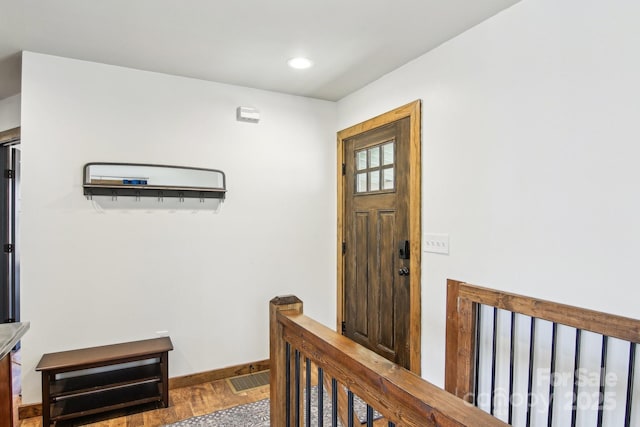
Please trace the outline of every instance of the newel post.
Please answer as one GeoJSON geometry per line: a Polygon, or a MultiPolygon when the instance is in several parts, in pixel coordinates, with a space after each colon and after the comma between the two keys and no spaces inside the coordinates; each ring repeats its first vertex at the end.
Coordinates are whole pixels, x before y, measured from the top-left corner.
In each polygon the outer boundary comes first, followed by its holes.
{"type": "Polygon", "coordinates": [[[270,315],[270,425],[278,427],[287,426],[287,389],[290,385],[286,381],[286,367],[287,362],[283,326],[278,320],[278,312],[285,311],[292,313],[303,314],[303,302],[294,295],[276,297],[271,300],[269,305],[270,315]]]}

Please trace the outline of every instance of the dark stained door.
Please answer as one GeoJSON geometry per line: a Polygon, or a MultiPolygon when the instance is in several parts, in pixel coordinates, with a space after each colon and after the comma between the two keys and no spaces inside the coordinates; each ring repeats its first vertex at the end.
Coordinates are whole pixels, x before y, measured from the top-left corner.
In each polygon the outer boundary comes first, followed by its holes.
{"type": "Polygon", "coordinates": [[[409,282],[409,253],[405,252],[403,242],[409,240],[409,118],[405,118],[346,139],[344,144],[345,180],[344,193],[345,197],[344,234],[345,241],[344,268],[344,334],[348,337],[392,361],[409,369],[409,305],[410,301],[409,282]]]}

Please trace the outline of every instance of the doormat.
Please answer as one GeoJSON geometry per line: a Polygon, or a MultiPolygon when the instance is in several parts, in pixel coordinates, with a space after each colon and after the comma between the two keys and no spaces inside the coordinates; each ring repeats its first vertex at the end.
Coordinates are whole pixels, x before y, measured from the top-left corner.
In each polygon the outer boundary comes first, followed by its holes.
{"type": "MultiPolygon", "coordinates": [[[[174,423],[166,425],[165,427],[233,427],[239,426],[248,427],[270,427],[270,399],[264,399],[259,401],[230,408],[214,412],[206,415],[198,416],[174,423]]],[[[316,386],[311,387],[311,426],[319,425],[318,396],[318,391],[316,386]]],[[[331,404],[331,399],[326,390],[324,388],[323,409],[323,416],[322,414],[323,425],[330,426],[332,409],[331,404]]],[[[354,413],[362,425],[366,422],[366,404],[356,396],[354,399],[354,413]]],[[[302,421],[306,418],[304,411],[306,408],[304,404],[301,416],[302,421]]],[[[383,417],[376,411],[374,414],[374,420],[383,417]]],[[[338,419],[338,426],[343,427],[342,423],[338,419]]]]}
{"type": "Polygon", "coordinates": [[[266,370],[255,373],[228,378],[227,382],[235,394],[242,392],[267,385],[269,385],[270,381],[270,370],[266,370]]]}

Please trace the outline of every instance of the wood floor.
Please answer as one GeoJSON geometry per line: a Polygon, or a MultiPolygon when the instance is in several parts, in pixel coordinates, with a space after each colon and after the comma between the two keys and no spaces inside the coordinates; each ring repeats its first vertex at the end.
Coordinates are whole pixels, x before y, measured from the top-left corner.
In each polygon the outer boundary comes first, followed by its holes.
{"type": "MultiPolygon", "coordinates": [[[[218,381],[170,390],[169,395],[170,407],[153,410],[94,423],[86,425],[102,427],[151,427],[171,423],[192,417],[239,405],[256,401],[269,397],[269,386],[267,385],[235,394],[226,380],[218,380],[218,381]]],[[[19,420],[18,427],[42,427],[42,417],[19,420]]]]}

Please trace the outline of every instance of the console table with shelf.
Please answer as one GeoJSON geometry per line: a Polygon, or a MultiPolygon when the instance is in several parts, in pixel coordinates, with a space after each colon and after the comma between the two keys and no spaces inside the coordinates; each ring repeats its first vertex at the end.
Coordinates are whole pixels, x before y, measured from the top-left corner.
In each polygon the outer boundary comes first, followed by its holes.
{"type": "Polygon", "coordinates": [[[97,414],[118,409],[152,403],[164,407],[168,407],[168,352],[174,348],[169,337],[153,339],[53,353],[43,355],[35,370],[42,372],[43,427],[55,422],[97,414]]]}

